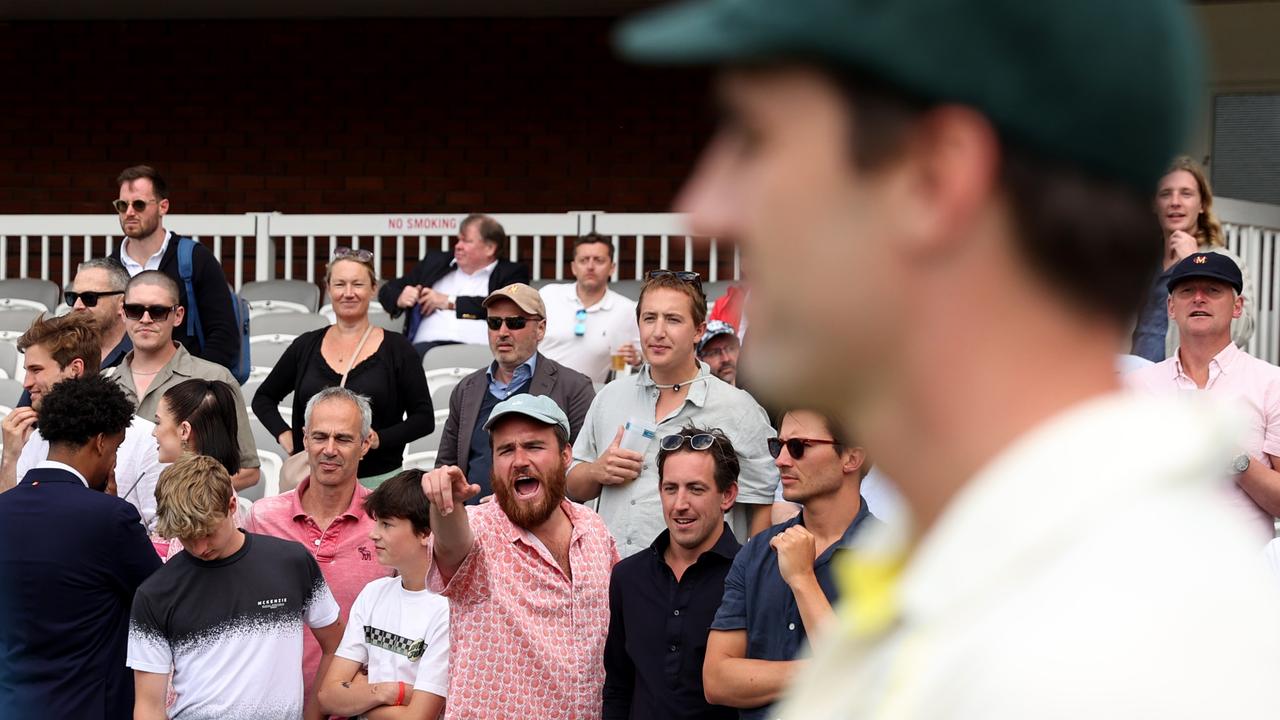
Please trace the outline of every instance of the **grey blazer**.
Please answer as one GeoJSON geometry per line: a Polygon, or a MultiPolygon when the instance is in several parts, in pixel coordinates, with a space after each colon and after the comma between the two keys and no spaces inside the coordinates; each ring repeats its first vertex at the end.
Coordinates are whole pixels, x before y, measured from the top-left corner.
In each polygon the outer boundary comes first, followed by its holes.
{"type": "MultiPolygon", "coordinates": [[[[487,368],[481,368],[461,380],[451,393],[448,418],[445,423],[435,466],[456,465],[466,474],[468,470],[470,444],[484,395],[488,390],[487,368]]],[[[530,394],[548,396],[564,410],[569,419],[571,431],[570,444],[574,442],[595,396],[594,385],[588,376],[562,365],[538,353],[535,370],[529,389],[530,394]]]]}

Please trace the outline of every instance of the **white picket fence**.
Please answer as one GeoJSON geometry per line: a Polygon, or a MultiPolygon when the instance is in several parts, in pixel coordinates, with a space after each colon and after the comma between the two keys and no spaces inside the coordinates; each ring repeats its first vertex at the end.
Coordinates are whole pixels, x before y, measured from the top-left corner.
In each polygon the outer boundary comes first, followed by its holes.
{"type": "MultiPolygon", "coordinates": [[[[398,277],[429,249],[448,250],[463,214],[383,214],[295,215],[275,213],[251,213],[240,215],[168,215],[164,226],[204,242],[224,263],[235,288],[247,281],[280,278],[315,281],[335,248],[341,245],[370,249],[384,275],[398,277]]],[[[707,282],[737,281],[742,271],[737,246],[714,239],[690,236],[683,216],[670,213],[611,213],[581,211],[557,214],[494,214],[509,234],[508,257],[530,262],[534,280],[563,280],[574,238],[592,231],[612,238],[617,255],[627,260],[616,268],[613,280],[639,280],[647,270],[661,267],[691,270],[705,267],[707,282]],[[552,271],[544,274],[544,259],[553,258],[552,271]]],[[[122,236],[116,215],[0,215],[0,254],[8,260],[16,252],[17,277],[40,277],[66,285],[80,261],[110,253],[122,236]]],[[[1219,198],[1214,207],[1224,224],[1228,247],[1243,257],[1257,289],[1258,324],[1248,351],[1273,363],[1280,363],[1280,207],[1219,198]]],[[[0,264],[0,279],[7,277],[8,262],[0,264]]]]}

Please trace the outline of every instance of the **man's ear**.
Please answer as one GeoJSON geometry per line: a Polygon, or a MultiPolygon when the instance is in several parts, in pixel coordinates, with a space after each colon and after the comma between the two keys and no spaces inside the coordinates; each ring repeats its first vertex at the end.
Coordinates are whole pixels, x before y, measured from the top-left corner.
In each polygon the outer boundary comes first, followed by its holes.
{"type": "Polygon", "coordinates": [[[859,473],[865,464],[867,459],[865,450],[861,448],[856,447],[844,450],[844,462],[841,470],[846,474],[850,474],[859,473]]]}
{"type": "Polygon", "coordinates": [[[736,498],[738,494],[738,484],[734,481],[723,494],[720,506],[722,511],[727,512],[731,509],[736,501],[736,498]]]}
{"type": "Polygon", "coordinates": [[[83,377],[85,369],[85,364],[83,359],[79,358],[75,358],[68,364],[67,368],[70,373],[70,377],[75,378],[83,377]]]}
{"type": "Polygon", "coordinates": [[[1167,314],[1168,318],[1172,319],[1175,317],[1174,308],[1174,301],[1173,296],[1174,295],[1170,294],[1167,299],[1167,314]]]}
{"type": "Polygon", "coordinates": [[[166,215],[169,209],[169,199],[165,198],[160,200],[157,204],[158,209],[159,213],[162,217],[166,215]]]}
{"type": "Polygon", "coordinates": [[[185,308],[179,304],[174,311],[174,328],[179,327],[182,323],[185,316],[185,308]]]}
{"type": "Polygon", "coordinates": [[[1233,319],[1241,318],[1243,313],[1244,297],[1237,294],[1234,301],[1232,315],[1233,319]]]}

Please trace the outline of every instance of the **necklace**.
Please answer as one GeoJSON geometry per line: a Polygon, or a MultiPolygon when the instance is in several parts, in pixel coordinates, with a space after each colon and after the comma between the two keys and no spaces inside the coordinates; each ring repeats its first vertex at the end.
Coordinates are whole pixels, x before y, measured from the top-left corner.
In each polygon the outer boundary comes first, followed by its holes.
{"type": "Polygon", "coordinates": [[[686,387],[694,383],[706,380],[710,376],[699,376],[687,381],[666,385],[654,383],[654,386],[660,390],[670,389],[679,392],[684,387],[686,387]]]}
{"type": "Polygon", "coordinates": [[[160,372],[160,368],[154,371],[145,372],[132,369],[131,371],[133,375],[152,376],[157,374],[160,372]]]}

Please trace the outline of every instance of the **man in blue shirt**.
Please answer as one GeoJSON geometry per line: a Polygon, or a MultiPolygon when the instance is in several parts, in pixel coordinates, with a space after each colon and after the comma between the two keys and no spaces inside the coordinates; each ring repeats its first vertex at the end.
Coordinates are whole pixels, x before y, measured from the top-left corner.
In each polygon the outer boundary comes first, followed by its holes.
{"type": "Polygon", "coordinates": [[[662,439],[657,459],[659,491],[666,527],[649,548],[619,562],[613,570],[610,586],[610,621],[604,656],[603,720],[666,718],[670,720],[732,720],[738,713],[727,707],[710,705],[705,699],[702,677],[708,630],[723,596],[725,577],[740,547],[724,517],[736,500],[739,463],[733,445],[721,431],[687,427],[662,439]]]}
{"type": "Polygon", "coordinates": [[[835,555],[869,522],[876,522],[860,495],[860,484],[870,467],[865,450],[851,443],[836,421],[811,411],[794,409],[783,416],[778,437],[769,439],[769,449],[780,472],[784,499],[803,505],[801,514],[754,537],[736,557],[725,581],[724,598],[711,626],[704,667],[705,696],[709,702],[740,708],[742,720],[765,719],[801,664],[796,658],[806,638],[806,628],[817,629],[830,619],[838,591],[833,574],[835,555]]]}

